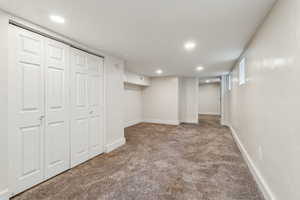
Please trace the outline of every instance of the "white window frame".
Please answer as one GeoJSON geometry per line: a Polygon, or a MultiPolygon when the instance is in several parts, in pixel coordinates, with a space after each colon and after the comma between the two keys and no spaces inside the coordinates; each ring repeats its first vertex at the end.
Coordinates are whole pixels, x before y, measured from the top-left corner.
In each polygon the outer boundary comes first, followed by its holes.
{"type": "Polygon", "coordinates": [[[231,91],[232,89],[232,75],[230,72],[228,75],[228,91],[231,91]]]}
{"type": "Polygon", "coordinates": [[[242,85],[246,83],[246,74],[245,70],[246,66],[246,58],[242,58],[240,61],[239,66],[239,85],[242,85]]]}

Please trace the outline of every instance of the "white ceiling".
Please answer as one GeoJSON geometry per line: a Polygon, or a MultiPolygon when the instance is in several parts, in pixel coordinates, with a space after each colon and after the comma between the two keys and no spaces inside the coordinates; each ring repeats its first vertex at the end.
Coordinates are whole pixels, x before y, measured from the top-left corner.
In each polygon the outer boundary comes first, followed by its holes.
{"type": "Polygon", "coordinates": [[[161,68],[165,75],[197,76],[202,77],[219,75],[228,71],[239,56],[247,43],[273,4],[276,0],[131,0],[127,1],[119,0],[0,0],[0,8],[30,21],[48,28],[94,48],[102,50],[125,59],[129,70],[143,74],[153,76],[156,69],[161,68]],[[194,52],[186,52],[183,48],[183,43],[188,40],[193,40],[197,42],[197,46],[194,52]],[[52,23],[49,19],[50,14],[62,15],[66,21],[64,25],[52,23]],[[199,65],[205,66],[205,70],[196,73],[195,67],[199,65]]]}

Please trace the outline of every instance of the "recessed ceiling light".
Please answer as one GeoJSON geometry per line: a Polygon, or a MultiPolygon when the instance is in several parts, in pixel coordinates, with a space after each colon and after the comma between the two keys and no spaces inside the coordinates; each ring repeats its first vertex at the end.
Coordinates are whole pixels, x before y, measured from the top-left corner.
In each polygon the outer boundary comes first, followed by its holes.
{"type": "Polygon", "coordinates": [[[162,74],[164,72],[160,69],[158,69],[157,71],[156,69],[156,74],[162,74]]]}
{"type": "Polygon", "coordinates": [[[210,83],[210,80],[207,80],[204,82],[209,83],[210,83]]]}
{"type": "Polygon", "coordinates": [[[65,19],[63,17],[56,15],[51,15],[50,18],[53,22],[62,24],[65,23],[65,19]]]}
{"type": "Polygon", "coordinates": [[[204,68],[203,66],[200,66],[196,67],[196,69],[197,71],[201,71],[205,69],[204,68]]]}
{"type": "Polygon", "coordinates": [[[185,41],[184,47],[187,51],[191,51],[195,49],[196,45],[197,44],[193,41],[187,41],[186,43],[185,41]]]}

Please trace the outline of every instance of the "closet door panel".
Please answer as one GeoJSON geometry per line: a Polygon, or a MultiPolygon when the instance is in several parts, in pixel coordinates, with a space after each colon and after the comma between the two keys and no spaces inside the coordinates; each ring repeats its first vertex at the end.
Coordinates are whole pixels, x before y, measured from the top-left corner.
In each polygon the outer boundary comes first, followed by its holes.
{"type": "Polygon", "coordinates": [[[89,119],[85,118],[79,119],[81,118],[77,119],[76,120],[74,124],[74,131],[71,133],[74,135],[72,135],[74,139],[73,144],[74,153],[73,157],[77,159],[73,161],[73,164],[78,164],[83,162],[87,160],[88,158],[89,152],[88,145],[89,137],[88,139],[89,123],[89,119]]]}
{"type": "Polygon", "coordinates": [[[103,139],[103,117],[100,115],[96,115],[90,118],[89,131],[89,147],[90,157],[94,157],[102,153],[103,153],[104,149],[103,144],[104,146],[103,139]]]}
{"type": "Polygon", "coordinates": [[[68,74],[68,55],[69,47],[61,43],[49,39],[45,39],[46,59],[46,73],[45,77],[46,87],[46,111],[45,120],[46,124],[45,135],[45,177],[46,179],[54,176],[70,168],[69,163],[70,158],[69,154],[69,113],[68,104],[69,100],[68,95],[69,95],[68,74]]]}
{"type": "Polygon", "coordinates": [[[72,74],[71,87],[71,104],[72,108],[71,113],[71,166],[73,167],[89,159],[89,120],[88,97],[88,76],[87,55],[83,52],[73,49],[72,48],[71,57],[71,68],[72,74]]]}
{"type": "Polygon", "coordinates": [[[25,190],[42,181],[44,172],[43,169],[43,150],[44,128],[42,117],[44,114],[44,74],[43,57],[44,53],[43,48],[43,38],[36,34],[20,29],[11,27],[10,30],[12,45],[11,55],[12,63],[9,74],[10,99],[9,104],[10,112],[10,132],[9,136],[10,146],[10,152],[13,159],[10,160],[10,168],[12,186],[12,192],[17,193],[25,190]]]}
{"type": "Polygon", "coordinates": [[[90,122],[89,137],[90,135],[89,145],[90,157],[96,156],[103,152],[104,148],[103,149],[104,144],[103,139],[104,139],[103,130],[103,111],[102,113],[103,104],[102,106],[103,100],[100,98],[103,98],[102,92],[103,90],[102,66],[103,60],[95,56],[90,55],[88,58],[88,68],[89,72],[88,85],[88,102],[90,118],[90,122]]]}
{"type": "Polygon", "coordinates": [[[71,63],[72,73],[72,92],[71,96],[72,112],[71,149],[72,155],[71,162],[73,167],[85,161],[102,153],[104,149],[104,128],[103,124],[104,117],[103,110],[104,97],[103,93],[104,89],[103,76],[103,60],[97,57],[75,49],[72,49],[71,63]]]}

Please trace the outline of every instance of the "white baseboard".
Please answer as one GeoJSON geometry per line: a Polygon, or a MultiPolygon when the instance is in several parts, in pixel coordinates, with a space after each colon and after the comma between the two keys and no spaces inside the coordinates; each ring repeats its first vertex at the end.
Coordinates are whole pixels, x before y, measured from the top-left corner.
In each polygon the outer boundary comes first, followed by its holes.
{"type": "Polygon", "coordinates": [[[179,122],[183,123],[196,124],[198,124],[198,121],[196,120],[183,120],[179,122]]]}
{"type": "Polygon", "coordinates": [[[120,138],[122,139],[117,140],[114,142],[106,145],[106,149],[105,147],[106,151],[104,152],[108,153],[118,148],[126,143],[126,139],[124,138],[120,138]]]}
{"type": "Polygon", "coordinates": [[[137,120],[134,120],[127,122],[124,123],[124,128],[126,128],[140,123],[144,121],[141,119],[137,120]]]}
{"type": "Polygon", "coordinates": [[[9,190],[7,189],[0,191],[0,200],[8,200],[9,198],[9,190]]]}
{"type": "Polygon", "coordinates": [[[229,127],[232,131],[231,125],[230,127],[230,124],[225,121],[221,120],[221,125],[229,127]]]}
{"type": "Polygon", "coordinates": [[[200,115],[222,115],[219,113],[207,112],[205,113],[197,113],[200,115]]]}
{"type": "Polygon", "coordinates": [[[238,147],[241,152],[243,157],[247,164],[251,172],[255,179],[255,180],[263,194],[266,200],[276,200],[275,196],[273,193],[265,180],[251,158],[246,149],[242,143],[233,127],[230,125],[226,124],[230,129],[232,133],[234,139],[238,147]]]}
{"type": "Polygon", "coordinates": [[[179,125],[180,123],[179,121],[167,120],[152,119],[144,119],[143,121],[147,123],[155,123],[159,124],[174,125],[179,125]]]}

